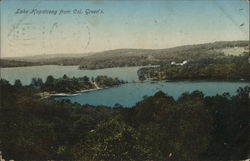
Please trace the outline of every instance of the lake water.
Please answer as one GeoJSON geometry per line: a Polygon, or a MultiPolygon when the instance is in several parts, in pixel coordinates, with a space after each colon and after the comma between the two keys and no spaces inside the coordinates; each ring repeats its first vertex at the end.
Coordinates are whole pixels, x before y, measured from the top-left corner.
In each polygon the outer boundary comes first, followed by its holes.
{"type": "Polygon", "coordinates": [[[176,99],[185,91],[191,92],[195,90],[199,90],[208,96],[219,94],[226,92],[231,93],[229,94],[234,95],[239,87],[244,87],[250,83],[244,82],[213,82],[209,81],[197,82],[182,81],[176,82],[144,82],[142,83],[138,82],[137,71],[140,67],[134,67],[112,68],[93,70],[78,70],[78,66],[66,66],[46,65],[44,66],[25,67],[7,68],[1,68],[1,78],[7,79],[10,83],[14,83],[15,79],[20,79],[24,85],[28,85],[33,77],[40,77],[45,81],[48,75],[52,75],[56,78],[61,77],[65,74],[71,77],[83,77],[81,76],[95,77],[98,75],[106,75],[110,77],[117,77],[122,80],[129,81],[130,83],[122,85],[118,87],[83,93],[77,96],[67,97],[55,97],[55,100],[69,99],[73,102],[77,102],[81,104],[102,105],[113,106],[117,103],[127,107],[130,107],[134,105],[139,101],[146,95],[150,96],[155,94],[157,91],[161,90],[176,99]],[[138,83],[131,83],[135,81],[138,83]]]}
{"type": "Polygon", "coordinates": [[[0,68],[1,76],[1,78],[7,79],[10,83],[14,83],[16,79],[20,79],[23,84],[26,85],[30,84],[32,78],[37,77],[42,78],[44,82],[49,74],[56,78],[62,77],[65,74],[70,77],[83,77],[81,76],[95,77],[99,75],[106,75],[113,78],[117,77],[123,80],[131,82],[132,81],[138,81],[137,70],[141,68],[142,67],[134,67],[114,68],[110,68],[94,70],[80,70],[79,71],[78,66],[64,66],[50,65],[46,65],[42,66],[22,67],[4,68],[0,68]]]}
{"type": "Polygon", "coordinates": [[[226,91],[232,95],[236,94],[236,90],[240,87],[243,87],[249,84],[245,82],[194,82],[182,81],[180,82],[158,82],[130,83],[122,85],[118,87],[89,92],[83,93],[81,95],[69,97],[56,97],[55,99],[59,101],[64,99],[68,99],[72,102],[76,102],[82,104],[99,105],[114,106],[117,102],[121,105],[126,107],[130,107],[136,104],[137,102],[142,100],[144,95],[150,96],[154,95],[158,91],[160,90],[177,99],[184,92],[191,92],[195,90],[199,90],[203,92],[207,96],[212,96],[218,94],[222,94],[226,91]]]}

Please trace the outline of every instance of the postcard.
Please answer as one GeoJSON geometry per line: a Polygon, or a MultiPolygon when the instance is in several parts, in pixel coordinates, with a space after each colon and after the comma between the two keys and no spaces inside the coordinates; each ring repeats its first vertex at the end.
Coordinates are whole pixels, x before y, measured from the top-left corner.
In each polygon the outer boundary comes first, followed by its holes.
{"type": "Polygon", "coordinates": [[[104,161],[239,161],[250,159],[249,140],[250,92],[249,15],[249,0],[60,0],[0,0],[0,7],[0,103],[0,161],[17,160],[104,161]]]}

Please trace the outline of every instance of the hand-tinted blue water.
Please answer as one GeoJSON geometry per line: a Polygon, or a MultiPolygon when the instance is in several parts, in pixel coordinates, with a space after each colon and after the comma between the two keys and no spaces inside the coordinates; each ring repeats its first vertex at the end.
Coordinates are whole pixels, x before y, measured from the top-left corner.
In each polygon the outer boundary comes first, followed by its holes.
{"type": "MultiPolygon", "coordinates": [[[[113,88],[83,93],[81,95],[72,97],[59,97],[55,98],[56,100],[69,99],[73,102],[77,102],[81,104],[102,105],[113,106],[117,103],[129,107],[134,105],[143,98],[144,95],[152,95],[158,91],[161,90],[167,93],[177,99],[182,93],[187,91],[190,92],[195,90],[199,90],[203,91],[205,95],[216,95],[217,93],[221,94],[227,92],[233,95],[239,87],[244,87],[249,83],[239,82],[190,82],[184,81],[182,82],[158,82],[152,83],[148,82],[140,83],[131,83],[120,86],[116,88],[113,88]]],[[[110,77],[117,77],[120,79],[131,82],[134,81],[138,81],[137,70],[141,67],[134,67],[112,68],[93,70],[78,70],[78,66],[66,66],[47,65],[43,66],[26,67],[8,68],[0,68],[1,78],[7,79],[10,83],[14,83],[15,79],[20,79],[24,85],[30,84],[32,78],[36,77],[40,77],[45,81],[48,75],[52,75],[56,78],[61,77],[65,74],[71,77],[80,77],[82,76],[95,77],[99,75],[106,75],[110,77]]]]}
{"type": "Polygon", "coordinates": [[[0,68],[1,76],[1,78],[7,79],[10,83],[14,83],[16,79],[20,79],[23,84],[26,85],[30,84],[32,78],[37,77],[42,78],[44,82],[49,74],[56,78],[62,77],[65,74],[70,77],[83,77],[81,76],[95,77],[99,75],[106,75],[113,78],[117,77],[122,80],[131,82],[132,81],[138,81],[137,70],[142,67],[132,67],[114,68],[110,68],[94,70],[80,70],[79,71],[78,66],[64,66],[51,65],[47,65],[43,66],[24,67],[4,68],[0,68]]]}
{"type": "Polygon", "coordinates": [[[113,106],[117,103],[121,105],[126,107],[130,107],[134,105],[138,102],[142,100],[144,95],[150,96],[154,95],[158,91],[160,90],[166,93],[170,96],[173,96],[176,100],[183,92],[191,92],[195,90],[199,90],[203,92],[206,96],[210,96],[218,94],[222,94],[226,91],[232,95],[236,95],[236,91],[239,87],[243,87],[249,84],[245,82],[193,82],[183,81],[181,82],[157,82],[131,83],[122,85],[118,87],[82,93],[78,96],[66,97],[55,97],[55,100],[59,100],[68,99],[72,102],[76,102],[81,104],[100,105],[113,106]]]}

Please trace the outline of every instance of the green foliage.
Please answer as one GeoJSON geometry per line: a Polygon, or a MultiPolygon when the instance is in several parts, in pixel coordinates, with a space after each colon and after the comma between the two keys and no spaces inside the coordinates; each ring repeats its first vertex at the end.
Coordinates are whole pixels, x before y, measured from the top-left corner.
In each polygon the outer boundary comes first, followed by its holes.
{"type": "Polygon", "coordinates": [[[157,68],[143,68],[138,71],[138,75],[140,80],[152,79],[155,80],[176,80],[191,79],[222,80],[250,80],[250,65],[247,61],[246,62],[247,58],[246,56],[241,56],[243,57],[236,57],[238,58],[233,57],[226,59],[202,59],[198,61],[190,62],[189,63],[182,66],[180,65],[168,65],[157,68]]]}
{"type": "MultiPolygon", "coordinates": [[[[188,161],[199,160],[239,160],[246,159],[249,151],[249,112],[250,102],[249,97],[250,87],[239,88],[236,96],[231,96],[226,93],[222,95],[210,96],[204,96],[202,92],[196,91],[189,93],[184,93],[176,100],[164,93],[160,91],[153,96],[145,97],[143,101],[139,102],[132,108],[123,108],[117,105],[117,108],[104,107],[100,106],[96,107],[85,105],[73,104],[67,101],[57,102],[50,100],[40,100],[35,94],[40,91],[30,86],[20,86],[20,82],[15,85],[11,85],[8,81],[0,79],[1,98],[0,111],[0,148],[3,153],[4,158],[18,160],[59,160],[108,161],[144,161],[155,160],[159,161],[184,160],[188,161]]],[[[56,82],[56,79],[49,79],[48,82],[56,82]]]]}
{"type": "Polygon", "coordinates": [[[7,81],[1,79],[0,84],[1,93],[0,116],[0,148],[3,153],[5,159],[24,160],[38,160],[61,159],[65,159],[67,160],[73,157],[70,151],[71,147],[83,137],[84,131],[88,131],[96,126],[101,121],[111,116],[113,112],[111,108],[83,106],[66,102],[56,102],[48,100],[42,101],[35,96],[36,90],[27,86],[18,88],[9,84],[7,81]],[[76,126],[79,122],[83,122],[80,125],[76,126]]]}
{"type": "Polygon", "coordinates": [[[17,89],[18,88],[22,87],[22,84],[20,80],[15,80],[14,85],[17,89]]]}
{"type": "Polygon", "coordinates": [[[234,160],[245,159],[249,152],[249,130],[250,100],[249,95],[250,91],[250,87],[248,85],[247,87],[238,89],[238,94],[235,96],[231,96],[228,94],[226,94],[208,97],[205,98],[205,103],[209,111],[209,112],[213,119],[213,124],[212,139],[209,146],[207,153],[212,160],[234,160]]]}
{"type": "Polygon", "coordinates": [[[43,86],[43,82],[41,78],[32,78],[30,86],[33,88],[37,89],[41,89],[43,86]]]}
{"type": "Polygon", "coordinates": [[[88,161],[95,161],[99,160],[106,161],[143,161],[150,160],[151,153],[151,148],[144,145],[140,138],[140,134],[132,127],[122,122],[113,119],[106,122],[99,124],[96,129],[89,131],[87,137],[78,144],[74,148],[75,159],[79,160],[88,161]]]}
{"type": "Polygon", "coordinates": [[[203,94],[198,92],[194,92],[190,94],[186,94],[185,97],[183,96],[176,102],[170,97],[161,92],[157,92],[154,96],[148,98],[137,105],[132,113],[133,117],[133,122],[138,121],[136,126],[143,130],[144,137],[149,141],[150,145],[161,151],[162,155],[169,159],[178,160],[197,160],[201,159],[202,154],[206,151],[210,140],[210,136],[211,126],[210,127],[211,120],[209,115],[203,103],[203,94]],[[166,157],[170,155],[172,157],[166,157]]]}
{"type": "Polygon", "coordinates": [[[62,75],[64,76],[61,78],[54,79],[53,76],[48,76],[46,81],[43,85],[42,80],[41,82],[39,77],[38,79],[34,78],[32,80],[31,86],[34,88],[42,89],[44,91],[51,93],[75,93],[84,90],[94,89],[97,88],[96,85],[101,88],[113,87],[125,83],[125,82],[120,80],[117,78],[112,78],[105,76],[97,76],[94,80],[94,78],[90,80],[89,77],[85,76],[77,78],[73,77],[74,78],[70,78],[66,75],[62,75]]]}

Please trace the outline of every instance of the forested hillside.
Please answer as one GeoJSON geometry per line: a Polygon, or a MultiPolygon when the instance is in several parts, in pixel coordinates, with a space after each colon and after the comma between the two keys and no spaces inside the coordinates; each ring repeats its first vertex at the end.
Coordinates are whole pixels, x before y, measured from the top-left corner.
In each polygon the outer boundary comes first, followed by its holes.
{"type": "Polygon", "coordinates": [[[60,53],[57,57],[55,53],[53,56],[48,55],[28,57],[16,58],[6,58],[1,60],[1,67],[23,66],[40,65],[79,65],[79,69],[95,69],[117,67],[133,66],[156,65],[160,65],[169,64],[173,61],[177,62],[187,60],[193,60],[205,58],[217,58],[226,57],[232,55],[236,56],[249,54],[249,41],[226,41],[224,42],[218,42],[202,44],[181,46],[172,48],[162,49],[119,49],[100,52],[96,53],[86,54],[76,54],[60,55],[60,53]],[[16,63],[12,63],[11,61],[16,61],[16,63]]]}
{"type": "Polygon", "coordinates": [[[230,80],[232,81],[237,80],[241,80],[250,81],[250,65],[248,61],[248,56],[231,56],[226,58],[216,58],[218,59],[210,58],[206,58],[188,62],[185,64],[171,64],[163,65],[159,67],[148,67],[142,68],[137,72],[140,80],[197,80],[230,80]]]}
{"type": "Polygon", "coordinates": [[[47,100],[42,100],[36,95],[37,89],[30,86],[22,86],[20,82],[13,85],[9,84],[7,80],[0,80],[0,87],[1,91],[0,118],[0,148],[5,159],[24,160],[71,160],[94,161],[172,161],[182,160],[189,161],[198,160],[200,161],[239,160],[247,158],[249,150],[249,112],[250,101],[249,97],[250,87],[239,88],[236,96],[231,96],[225,92],[223,95],[209,96],[205,97],[202,92],[196,91],[189,93],[184,93],[176,100],[161,91],[157,92],[154,96],[146,97],[132,108],[94,106],[86,105],[73,104],[68,101],[58,102],[47,100]]]}

